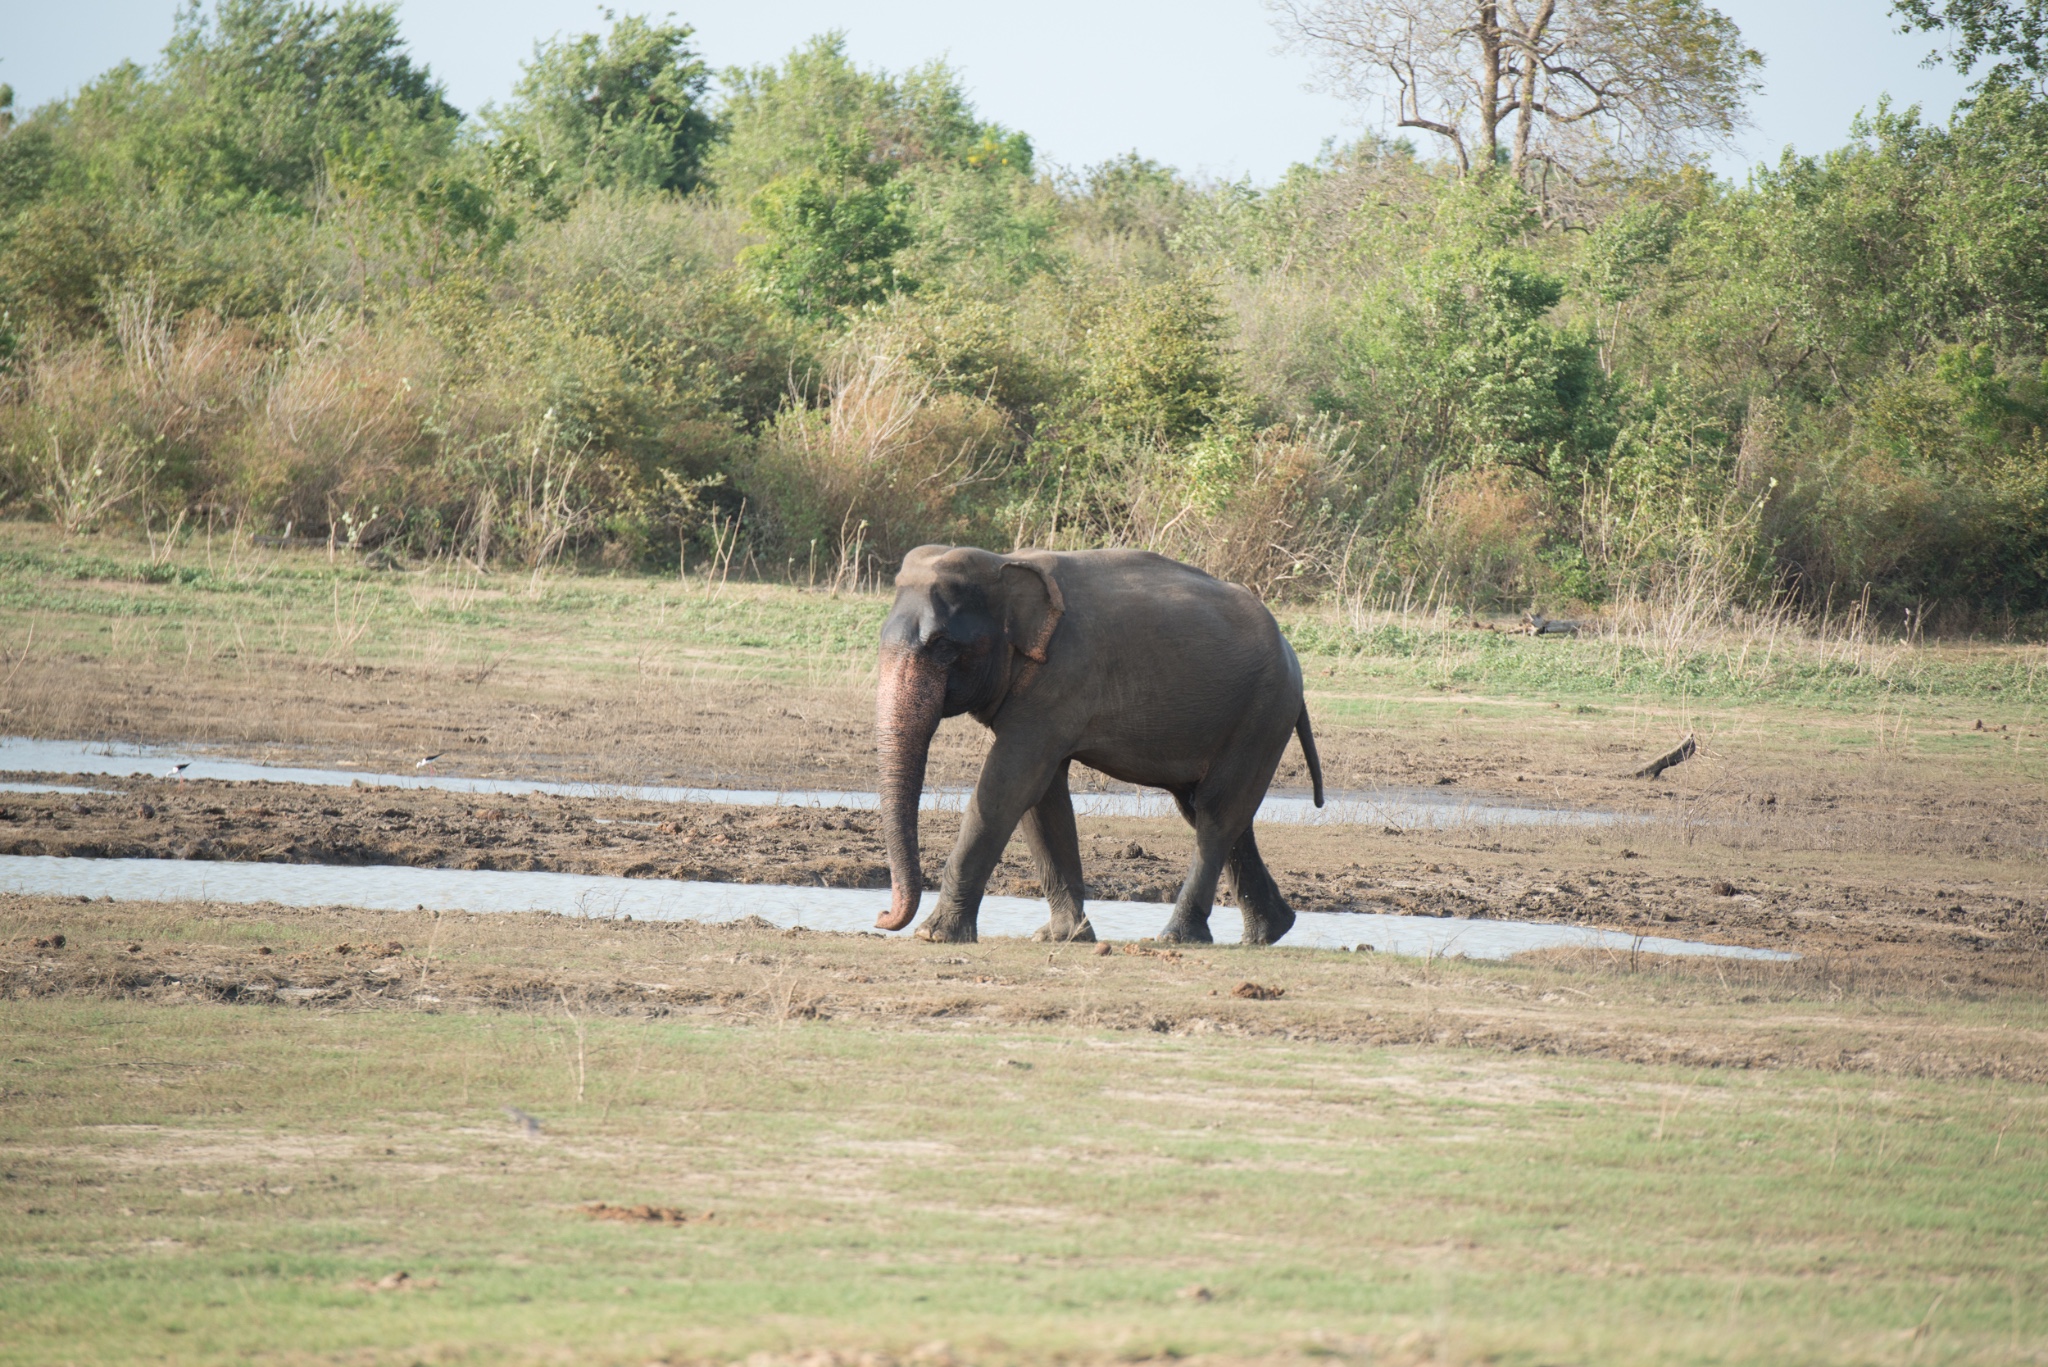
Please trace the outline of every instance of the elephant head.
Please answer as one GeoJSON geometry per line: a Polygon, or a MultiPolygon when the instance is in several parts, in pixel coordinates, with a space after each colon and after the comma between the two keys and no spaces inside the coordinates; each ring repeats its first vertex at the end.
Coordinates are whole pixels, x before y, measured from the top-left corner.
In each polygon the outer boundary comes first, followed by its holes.
{"type": "Polygon", "coordinates": [[[881,633],[877,728],[883,832],[892,881],[892,907],[875,922],[880,929],[901,930],[914,918],[922,892],[917,821],[929,747],[941,718],[972,712],[985,720],[1042,664],[1065,609],[1051,554],[1027,552],[1002,557],[978,548],[923,546],[906,555],[896,580],[897,596],[881,633]]]}

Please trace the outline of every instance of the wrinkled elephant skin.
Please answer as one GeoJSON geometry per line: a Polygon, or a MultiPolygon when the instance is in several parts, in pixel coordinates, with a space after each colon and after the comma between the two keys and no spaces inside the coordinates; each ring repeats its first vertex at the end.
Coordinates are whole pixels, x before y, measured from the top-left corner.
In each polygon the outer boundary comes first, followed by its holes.
{"type": "Polygon", "coordinates": [[[892,902],[876,925],[894,931],[911,923],[923,892],[916,818],[929,747],[940,718],[970,713],[993,732],[993,741],[943,876],[938,903],[915,933],[928,940],[973,940],[986,883],[1013,831],[1022,823],[1052,912],[1041,939],[1092,940],[1068,778],[1073,761],[1125,782],[1167,790],[1195,832],[1196,852],[1160,939],[1205,942],[1218,881],[1228,874],[1239,898],[1247,944],[1270,944],[1286,933],[1295,919],[1257,851],[1251,824],[1286,747],[1298,736],[1321,804],[1322,780],[1296,658],[1268,610],[1248,591],[1152,553],[1128,551],[990,553],[976,548],[925,546],[906,555],[896,581],[897,597],[882,630],[877,735],[884,834],[892,878],[892,902]]]}

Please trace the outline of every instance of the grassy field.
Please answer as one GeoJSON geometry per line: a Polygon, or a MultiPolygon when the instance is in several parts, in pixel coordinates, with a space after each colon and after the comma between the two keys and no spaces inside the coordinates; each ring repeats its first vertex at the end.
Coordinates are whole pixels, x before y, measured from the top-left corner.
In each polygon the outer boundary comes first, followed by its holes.
{"type": "MultiPolygon", "coordinates": [[[[1329,603],[1286,607],[1332,787],[1402,786],[1623,811],[1645,819],[1623,831],[1270,827],[1261,843],[1305,904],[1556,919],[1797,949],[1786,967],[1590,955],[1500,966],[1277,951],[1093,957],[1004,942],[947,950],[898,941],[556,920],[0,901],[0,1362],[254,1361],[932,1363],[1323,1359],[1369,1362],[2048,1362],[2048,919],[2048,649],[2028,643],[1902,641],[1877,631],[1656,623],[1564,639],[1516,637],[1437,615],[1329,603]],[[1703,752],[1653,785],[1621,775],[1690,729],[1703,752]],[[680,1223],[593,1218],[597,1204],[674,1208],[680,1223]],[[1274,1001],[1233,996],[1245,980],[1285,989],[1274,1001]]],[[[0,733],[215,747],[226,753],[397,771],[440,749],[444,772],[783,786],[871,787],[872,642],[886,599],[779,585],[396,567],[216,534],[167,547],[0,523],[0,733]]],[[[699,813],[683,823],[635,807],[278,791],[264,801],[145,779],[97,799],[9,798],[0,833],[25,854],[114,842],[182,857],[257,858],[291,832],[389,863],[543,856],[559,867],[817,871],[874,859],[872,823],[699,813]]],[[[1090,878],[1169,879],[1186,838],[1169,822],[1083,820],[1090,878]]],[[[931,781],[970,782],[985,735],[963,719],[941,730],[931,781]]]]}
{"type": "MultiPolygon", "coordinates": [[[[121,658],[248,662],[264,656],[379,665],[450,665],[467,650],[480,659],[545,652],[550,665],[607,674],[692,666],[788,683],[866,674],[887,593],[827,593],[801,586],[560,573],[484,574],[459,561],[370,568],[354,554],[265,548],[239,536],[191,537],[156,548],[107,536],[65,540],[44,526],[0,523],[0,620],[16,635],[35,624],[49,645],[121,658]]],[[[1843,706],[1945,699],[1989,706],[1993,717],[2048,701],[2048,645],[1911,641],[1869,622],[1813,633],[1764,622],[1738,629],[1691,622],[1532,642],[1497,631],[1474,630],[1455,614],[1389,611],[1333,602],[1280,608],[1283,625],[1304,660],[1348,678],[1443,690],[1481,687],[1544,699],[1616,692],[1649,700],[1732,699],[1843,706]]]]}
{"type": "Polygon", "coordinates": [[[1,1361],[728,1361],[763,1352],[798,1361],[1345,1360],[1363,1362],[2012,1362],[2048,1355],[2048,1159],[2041,1084],[1839,1068],[1686,1067],[1364,1042],[1373,1022],[1551,1010],[1588,1028],[1652,1030],[1660,1007],[1797,1042],[1854,1042],[1876,1024],[1953,1041],[1970,1068],[2048,1031],[2038,998],[1926,994],[1830,981],[1806,968],[1603,964],[1437,965],[1295,951],[1094,956],[993,943],[941,958],[910,942],[522,917],[461,918],[194,908],[122,912],[15,901],[3,910],[10,929],[70,923],[65,950],[8,953],[0,1240],[1,1361]],[[295,1008],[250,992],[262,964],[326,988],[295,1008]],[[408,937],[396,954],[339,968],[332,941],[408,937]],[[669,1208],[681,1223],[592,1218],[592,1204],[669,1208]],[[1247,974],[1287,995],[1267,1003],[1231,995],[1247,974]]]}

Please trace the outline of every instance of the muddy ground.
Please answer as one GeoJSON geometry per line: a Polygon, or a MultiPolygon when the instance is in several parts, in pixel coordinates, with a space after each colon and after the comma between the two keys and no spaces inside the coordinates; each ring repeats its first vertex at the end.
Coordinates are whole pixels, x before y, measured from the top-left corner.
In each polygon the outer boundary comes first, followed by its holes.
{"type": "Polygon", "coordinates": [[[1995,1003],[2023,1000],[1998,988],[1950,988],[1821,956],[1797,963],[1630,959],[1597,951],[1549,951],[1506,965],[1428,963],[1367,953],[1109,945],[1047,946],[1012,940],[936,947],[905,939],[778,929],[754,918],[727,925],[589,920],[548,915],[393,912],[199,904],[128,905],[0,894],[0,998],[90,997],[163,1003],[213,1001],[259,1009],[570,1012],[768,1025],[809,1018],[894,1029],[1071,1028],[1274,1036],[1373,1045],[1425,1043],[1708,1067],[1799,1067],[1896,1075],[2048,1080],[2048,1036],[2029,1007],[2016,1017],[1995,1003]]]}
{"type": "MultiPolygon", "coordinates": [[[[14,735],[186,746],[259,762],[411,773],[418,758],[441,751],[443,774],[638,785],[871,790],[875,784],[872,679],[809,686],[708,677],[587,675],[537,661],[510,663],[478,682],[458,670],[264,659],[257,668],[137,668],[84,655],[28,658],[0,681],[0,731],[14,735]]],[[[1458,796],[1710,820],[1824,821],[1833,848],[2044,860],[2048,789],[1990,776],[1985,757],[2039,739],[2038,717],[1976,729],[1976,713],[1962,706],[1918,738],[1963,748],[1954,755],[1873,753],[1864,716],[1839,709],[1811,708],[1793,726],[1737,708],[1598,706],[1449,694],[1400,697],[1372,683],[1315,677],[1308,697],[1330,792],[1407,788],[1458,796]],[[1626,776],[1696,728],[1702,753],[1655,783],[1626,776]]],[[[987,749],[988,731],[963,716],[944,721],[933,743],[926,782],[932,787],[971,787],[987,749]]],[[[1309,781],[1297,746],[1288,747],[1273,781],[1276,792],[1305,793],[1309,781]]],[[[1117,786],[1076,765],[1075,789],[1117,786]]]]}
{"type": "MultiPolygon", "coordinates": [[[[2048,984],[2048,898],[2026,884],[1959,879],[1909,860],[1874,863],[1829,854],[1749,856],[1672,839],[1659,827],[1620,831],[1268,826],[1261,842],[1281,887],[1298,909],[1565,922],[1909,967],[1912,972],[1959,982],[2048,984]]],[[[524,870],[724,882],[879,888],[889,884],[876,813],[833,809],[732,807],[538,796],[488,798],[426,790],[148,779],[89,779],[101,794],[0,794],[0,854],[219,860],[524,870]]],[[[1092,897],[1169,902],[1178,888],[1192,842],[1177,820],[1082,818],[1083,855],[1092,897]]],[[[935,887],[960,817],[929,811],[921,822],[925,879],[935,887]]],[[[1037,877],[1021,839],[1013,839],[990,891],[1039,896],[1037,877]]]]}

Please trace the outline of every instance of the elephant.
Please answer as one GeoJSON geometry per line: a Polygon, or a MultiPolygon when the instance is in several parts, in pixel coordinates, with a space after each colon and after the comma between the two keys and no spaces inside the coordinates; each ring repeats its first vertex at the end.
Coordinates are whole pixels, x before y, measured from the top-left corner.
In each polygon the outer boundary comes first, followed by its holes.
{"type": "Polygon", "coordinates": [[[971,713],[994,737],[945,869],[940,898],[915,935],[932,941],[973,941],[986,883],[1020,820],[1051,910],[1035,939],[1092,941],[1068,772],[1077,761],[1115,779],[1168,792],[1195,833],[1196,850],[1160,940],[1205,943],[1218,880],[1227,869],[1243,912],[1243,942],[1262,946],[1280,940],[1296,919],[1260,857],[1251,825],[1289,740],[1298,736],[1320,808],[1324,786],[1297,658],[1268,609],[1248,590],[1152,552],[1121,549],[999,554],[972,547],[925,545],[902,560],[893,606],[881,630],[877,711],[880,808],[893,897],[876,927],[900,931],[914,919],[922,895],[917,812],[932,738],[942,718],[971,713]]]}

